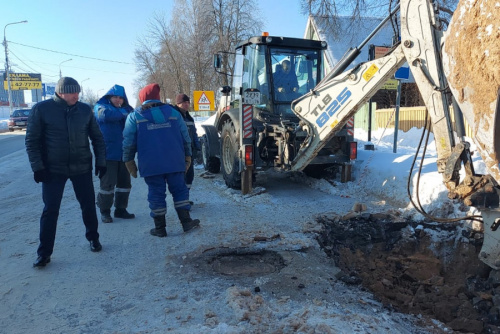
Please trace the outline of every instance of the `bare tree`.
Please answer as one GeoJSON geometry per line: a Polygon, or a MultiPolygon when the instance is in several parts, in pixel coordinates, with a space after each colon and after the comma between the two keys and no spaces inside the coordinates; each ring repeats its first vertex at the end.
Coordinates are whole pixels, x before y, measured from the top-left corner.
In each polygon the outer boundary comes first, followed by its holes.
{"type": "Polygon", "coordinates": [[[162,88],[162,99],[164,100],[170,96],[172,92],[177,91],[182,88],[182,58],[177,50],[180,42],[171,29],[163,14],[156,14],[149,23],[149,28],[147,34],[139,42],[139,46],[135,52],[135,57],[136,65],[141,76],[139,80],[142,85],[153,82],[158,83],[162,88]]]}
{"type": "MultiPolygon", "coordinates": [[[[213,54],[219,51],[233,51],[238,42],[257,33],[262,25],[260,21],[254,18],[258,13],[254,0],[175,0],[173,13],[183,13],[175,16],[167,22],[164,14],[157,14],[150,20],[148,33],[139,40],[138,46],[135,51],[135,60],[140,76],[135,82],[141,86],[150,82],[157,82],[162,86],[162,99],[174,96],[180,92],[189,94],[193,90],[216,90],[222,84],[226,85],[230,82],[227,76],[221,78],[214,70],[212,64],[213,54]]],[[[232,70],[232,65],[228,60],[225,64],[232,70]]]]}
{"type": "Polygon", "coordinates": [[[182,68],[184,79],[184,83],[177,92],[188,92],[194,90],[203,90],[210,89],[214,85],[213,74],[213,70],[211,67],[211,46],[215,40],[210,22],[210,2],[206,0],[193,0],[189,2],[184,0],[177,0],[176,3],[175,11],[181,10],[184,15],[180,15],[172,19],[172,24],[178,37],[182,42],[178,49],[183,60],[182,64],[182,68]]]}
{"type": "MultiPolygon", "coordinates": [[[[330,17],[332,25],[338,25],[337,19],[342,16],[350,16],[354,22],[360,19],[364,16],[377,17],[386,16],[399,2],[399,0],[388,0],[381,3],[380,0],[300,0],[302,12],[309,15],[322,16],[330,17]]],[[[436,6],[439,11],[439,17],[446,27],[457,5],[459,0],[436,0],[436,6]]]]}
{"type": "Polygon", "coordinates": [[[96,103],[99,99],[100,98],[97,93],[98,92],[94,92],[92,89],[88,88],[81,94],[81,102],[83,102],[90,105],[93,108],[96,103]]]}
{"type": "MultiPolygon", "coordinates": [[[[212,0],[212,4],[213,16],[212,21],[217,40],[214,46],[216,48],[212,51],[218,52],[223,51],[222,72],[227,73],[232,73],[234,66],[231,62],[231,57],[228,57],[226,52],[233,52],[237,44],[245,39],[258,34],[262,25],[261,21],[254,17],[259,13],[254,0],[212,0]]],[[[229,75],[221,75],[220,85],[229,85],[229,75]]]]}

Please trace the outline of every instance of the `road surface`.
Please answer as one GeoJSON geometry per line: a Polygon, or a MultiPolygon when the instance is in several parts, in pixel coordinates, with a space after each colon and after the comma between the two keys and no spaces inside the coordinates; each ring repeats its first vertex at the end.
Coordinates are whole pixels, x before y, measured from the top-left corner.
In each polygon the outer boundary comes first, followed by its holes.
{"type": "Polygon", "coordinates": [[[16,130],[18,131],[4,133],[0,133],[0,158],[4,157],[20,150],[25,150],[25,130],[16,130]]]}

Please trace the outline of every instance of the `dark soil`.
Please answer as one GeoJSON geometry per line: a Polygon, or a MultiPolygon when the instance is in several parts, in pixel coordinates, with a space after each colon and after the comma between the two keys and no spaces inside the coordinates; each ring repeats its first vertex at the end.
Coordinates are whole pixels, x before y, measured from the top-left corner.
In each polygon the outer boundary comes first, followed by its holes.
{"type": "Polygon", "coordinates": [[[500,272],[489,268],[477,258],[483,239],[483,234],[466,229],[459,225],[411,222],[388,214],[363,214],[347,220],[337,216],[319,217],[318,220],[325,228],[318,238],[319,243],[342,271],[338,278],[349,284],[361,284],[368,289],[387,306],[402,312],[425,315],[444,323],[456,332],[473,333],[500,333],[500,272]]]}

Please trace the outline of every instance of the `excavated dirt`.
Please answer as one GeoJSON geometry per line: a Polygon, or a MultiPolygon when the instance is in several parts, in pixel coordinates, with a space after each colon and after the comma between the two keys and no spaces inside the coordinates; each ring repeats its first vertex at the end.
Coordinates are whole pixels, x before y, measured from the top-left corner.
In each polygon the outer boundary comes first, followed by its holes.
{"type": "Polygon", "coordinates": [[[496,0],[461,0],[456,9],[447,32],[443,53],[443,67],[451,90],[458,102],[466,120],[472,128],[474,135],[473,139],[476,144],[489,172],[496,180],[500,180],[500,170],[498,166],[500,159],[500,149],[497,144],[500,140],[500,136],[497,130],[498,122],[495,112],[498,107],[498,96],[500,89],[500,2],[496,0]]]}
{"type": "Polygon", "coordinates": [[[387,306],[402,312],[425,315],[441,321],[456,332],[473,333],[500,333],[500,272],[491,269],[477,259],[483,239],[483,234],[465,229],[458,225],[430,223],[417,223],[405,220],[389,214],[371,214],[365,213],[346,220],[338,216],[323,216],[316,218],[325,227],[318,240],[324,250],[331,256],[342,271],[337,277],[348,284],[361,284],[368,289],[387,306]]]}
{"type": "Polygon", "coordinates": [[[450,85],[459,92],[458,98],[459,102],[467,100],[474,105],[474,112],[479,116],[483,113],[489,113],[494,111],[497,94],[500,84],[500,2],[491,0],[461,0],[456,10],[449,28],[449,32],[445,45],[445,56],[449,58],[446,69],[448,73],[447,78],[450,85]]]}

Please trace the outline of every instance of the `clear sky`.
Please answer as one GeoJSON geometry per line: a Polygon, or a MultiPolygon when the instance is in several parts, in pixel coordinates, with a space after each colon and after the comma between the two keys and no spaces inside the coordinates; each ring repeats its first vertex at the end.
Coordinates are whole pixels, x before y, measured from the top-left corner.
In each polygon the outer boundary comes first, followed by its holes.
{"type": "MultiPolygon", "coordinates": [[[[1,0],[0,26],[4,29],[7,24],[25,20],[29,23],[10,25],[5,29],[9,50],[9,62],[14,71],[20,73],[42,73],[42,82],[57,82],[60,70],[63,76],[71,76],[78,80],[85,91],[88,87],[101,96],[114,84],[123,85],[131,103],[136,104],[133,82],[137,77],[134,61],[134,52],[137,42],[147,31],[149,18],[157,12],[164,13],[170,19],[174,0],[125,0],[121,1],[73,0],[48,0],[44,1],[34,0],[17,1],[1,0]]],[[[303,37],[308,17],[301,14],[299,0],[257,0],[264,25],[263,29],[271,34],[292,37],[303,37]]],[[[1,67],[5,68],[5,54],[2,46],[1,67]]]]}

